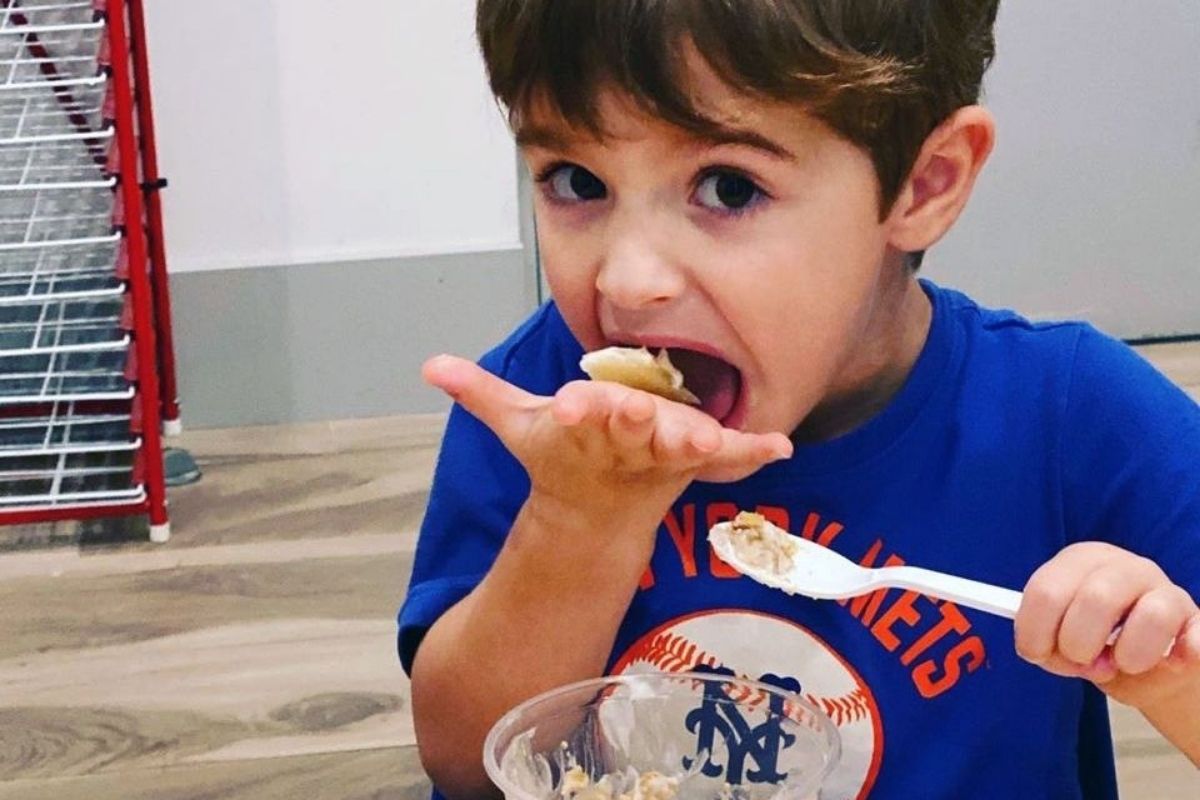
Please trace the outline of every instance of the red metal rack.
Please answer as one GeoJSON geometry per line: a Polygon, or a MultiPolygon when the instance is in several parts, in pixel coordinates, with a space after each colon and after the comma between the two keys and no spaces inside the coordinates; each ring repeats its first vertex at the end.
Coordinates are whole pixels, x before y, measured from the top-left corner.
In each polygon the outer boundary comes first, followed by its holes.
{"type": "Polygon", "coordinates": [[[159,191],[165,186],[158,173],[142,0],[0,0],[0,525],[145,513],[154,541],[166,541],[169,534],[161,435],[180,428],[159,191]]]}

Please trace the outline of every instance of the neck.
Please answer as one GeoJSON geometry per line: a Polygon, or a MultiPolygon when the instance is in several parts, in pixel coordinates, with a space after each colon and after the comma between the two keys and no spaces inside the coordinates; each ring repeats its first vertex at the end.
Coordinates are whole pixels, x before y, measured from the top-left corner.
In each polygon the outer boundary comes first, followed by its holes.
{"type": "Polygon", "coordinates": [[[882,293],[865,326],[859,345],[850,353],[839,380],[793,433],[792,438],[798,443],[810,443],[829,440],[853,431],[882,411],[903,386],[914,367],[924,347],[932,322],[932,304],[914,276],[906,274],[896,287],[882,293]]]}

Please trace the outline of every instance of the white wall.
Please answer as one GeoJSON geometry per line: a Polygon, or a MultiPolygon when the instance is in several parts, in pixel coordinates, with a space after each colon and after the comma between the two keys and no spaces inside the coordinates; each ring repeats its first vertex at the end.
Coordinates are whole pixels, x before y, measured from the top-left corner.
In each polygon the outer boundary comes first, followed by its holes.
{"type": "Polygon", "coordinates": [[[162,169],[172,183],[164,198],[172,270],[183,271],[519,248],[515,155],[501,116],[490,98],[473,38],[474,0],[166,0],[146,4],[162,169]]]}
{"type": "Polygon", "coordinates": [[[946,241],[931,251],[928,270],[932,278],[963,288],[987,304],[1015,307],[1035,317],[1086,317],[1114,334],[1129,337],[1200,333],[1200,1],[1181,0],[1129,3],[1116,0],[1003,0],[998,27],[998,58],[987,81],[988,100],[999,121],[999,144],[965,215],[946,241]]]}

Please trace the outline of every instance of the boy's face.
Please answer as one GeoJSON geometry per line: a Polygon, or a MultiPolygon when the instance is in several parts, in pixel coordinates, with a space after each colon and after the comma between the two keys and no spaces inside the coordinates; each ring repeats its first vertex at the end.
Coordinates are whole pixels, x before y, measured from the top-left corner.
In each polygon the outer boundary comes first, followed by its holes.
{"type": "Polygon", "coordinates": [[[607,134],[601,141],[537,111],[526,116],[517,138],[539,187],[535,197],[541,259],[551,290],[571,330],[588,351],[615,344],[666,347],[707,411],[727,426],[752,431],[794,431],[818,406],[862,393],[887,365],[898,309],[912,279],[888,241],[888,223],[879,219],[878,184],[870,156],[791,106],[768,104],[739,95],[701,68],[692,77],[700,111],[741,134],[742,141],[710,142],[647,116],[621,95],[601,95],[601,123],[607,134]]]}

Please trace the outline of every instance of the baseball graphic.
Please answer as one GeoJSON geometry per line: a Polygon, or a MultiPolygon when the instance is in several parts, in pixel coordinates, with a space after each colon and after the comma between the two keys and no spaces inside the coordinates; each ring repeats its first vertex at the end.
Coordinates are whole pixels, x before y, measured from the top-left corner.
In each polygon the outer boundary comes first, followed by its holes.
{"type": "Polygon", "coordinates": [[[802,626],[780,617],[741,610],[720,610],[683,617],[664,624],[635,642],[613,667],[613,675],[647,672],[685,672],[707,667],[731,669],[737,676],[758,681],[769,675],[797,680],[803,697],[825,712],[838,728],[842,743],[842,759],[821,789],[821,800],[856,800],[866,797],[874,784],[883,752],[882,723],[874,697],[860,677],[829,645],[802,626]]]}

